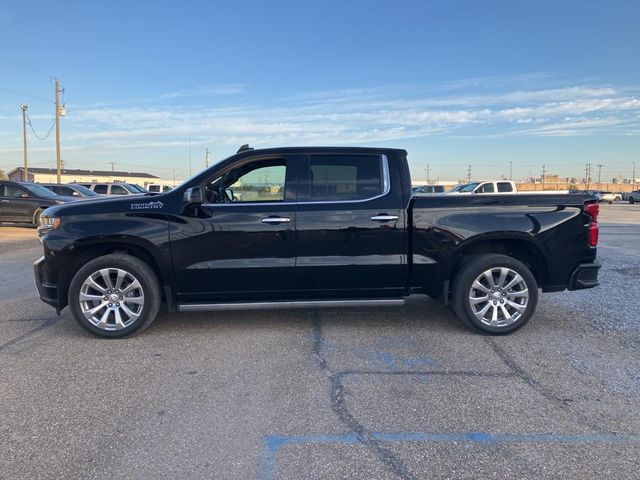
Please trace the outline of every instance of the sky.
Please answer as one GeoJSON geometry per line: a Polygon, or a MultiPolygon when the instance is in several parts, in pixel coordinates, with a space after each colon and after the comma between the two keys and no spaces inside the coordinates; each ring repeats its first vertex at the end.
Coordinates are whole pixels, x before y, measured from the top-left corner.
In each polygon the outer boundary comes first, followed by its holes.
{"type": "MultiPolygon", "coordinates": [[[[0,4],[0,169],[8,171],[22,164],[22,130],[20,104],[25,102],[34,132],[43,139],[53,124],[53,77],[60,78],[67,115],[61,119],[61,155],[67,168],[112,169],[151,172],[166,178],[185,178],[204,167],[205,148],[210,149],[210,162],[232,155],[242,143],[258,147],[305,145],[384,146],[407,149],[414,179],[425,179],[427,165],[432,179],[466,179],[469,164],[475,179],[508,175],[511,161],[516,180],[545,171],[579,178],[587,163],[602,164],[602,180],[618,175],[631,176],[632,162],[640,160],[640,1],[479,1],[377,1],[162,1],[56,2],[3,0],[0,4]]],[[[28,129],[30,165],[55,167],[54,132],[41,141],[28,129]]]]}

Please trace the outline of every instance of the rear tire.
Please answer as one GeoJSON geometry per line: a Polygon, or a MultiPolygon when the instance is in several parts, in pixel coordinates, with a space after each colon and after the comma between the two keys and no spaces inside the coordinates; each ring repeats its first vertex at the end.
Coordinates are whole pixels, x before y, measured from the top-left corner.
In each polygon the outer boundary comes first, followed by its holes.
{"type": "Polygon", "coordinates": [[[84,328],[90,332],[99,336],[112,338],[127,336],[141,331],[152,323],[159,311],[162,297],[159,281],[151,268],[142,260],[126,254],[110,254],[91,260],[78,271],[71,282],[68,295],[68,303],[74,319],[84,328]]]}
{"type": "Polygon", "coordinates": [[[635,203],[635,199],[633,197],[629,197],[629,201],[628,199],[629,204],[633,204],[635,203]]]}
{"type": "Polygon", "coordinates": [[[530,270],[521,262],[511,257],[497,254],[488,254],[475,257],[464,264],[454,279],[452,293],[452,307],[463,323],[478,332],[491,335],[501,335],[510,333],[524,326],[534,314],[538,299],[538,289],[536,280],[530,270]]]}

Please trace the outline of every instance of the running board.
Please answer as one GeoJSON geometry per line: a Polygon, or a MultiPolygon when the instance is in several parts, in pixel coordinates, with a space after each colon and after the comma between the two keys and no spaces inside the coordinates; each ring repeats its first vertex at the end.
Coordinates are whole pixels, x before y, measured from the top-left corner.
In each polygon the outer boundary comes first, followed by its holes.
{"type": "Polygon", "coordinates": [[[351,300],[347,299],[343,300],[338,299],[320,300],[298,300],[288,301],[256,302],[236,302],[214,303],[185,303],[177,305],[177,311],[182,312],[207,311],[236,310],[290,309],[291,308],[332,308],[355,307],[372,307],[395,306],[402,306],[405,302],[404,298],[393,298],[391,299],[357,299],[351,300]]]}

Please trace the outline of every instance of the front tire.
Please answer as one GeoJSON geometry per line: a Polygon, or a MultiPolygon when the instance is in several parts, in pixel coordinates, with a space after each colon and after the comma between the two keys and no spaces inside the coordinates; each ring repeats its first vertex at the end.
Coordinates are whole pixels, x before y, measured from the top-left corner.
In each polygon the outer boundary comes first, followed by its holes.
{"type": "Polygon", "coordinates": [[[538,289],[536,280],[530,270],[521,262],[511,257],[497,254],[489,254],[476,257],[464,264],[454,279],[452,294],[452,306],[458,317],[468,326],[478,332],[491,335],[503,335],[519,329],[529,321],[536,309],[538,298],[538,289]]]}
{"type": "Polygon", "coordinates": [[[99,336],[106,337],[123,337],[142,330],[151,324],[158,314],[161,302],[161,289],[156,275],[148,265],[136,257],[124,254],[110,254],[91,260],[76,273],[70,285],[68,297],[68,303],[74,319],[85,329],[99,336]]]}
{"type": "Polygon", "coordinates": [[[634,197],[629,197],[629,201],[628,199],[629,204],[634,204],[635,202],[635,201],[634,197]]]}

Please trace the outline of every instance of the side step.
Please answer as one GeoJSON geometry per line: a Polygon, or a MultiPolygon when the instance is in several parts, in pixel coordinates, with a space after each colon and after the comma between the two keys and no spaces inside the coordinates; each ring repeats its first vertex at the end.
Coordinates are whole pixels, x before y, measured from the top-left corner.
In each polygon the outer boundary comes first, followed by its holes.
{"type": "Polygon", "coordinates": [[[183,303],[177,305],[177,311],[182,312],[205,311],[238,310],[288,309],[295,308],[331,308],[354,307],[372,307],[395,306],[402,306],[405,302],[405,298],[392,298],[390,299],[352,299],[301,300],[265,302],[267,301],[253,302],[236,302],[214,303],[183,303]]]}

